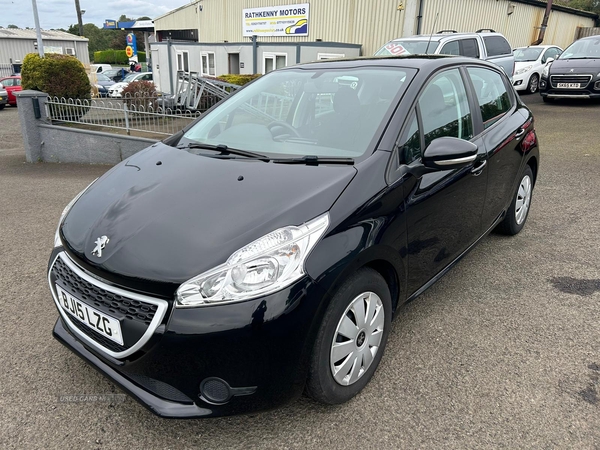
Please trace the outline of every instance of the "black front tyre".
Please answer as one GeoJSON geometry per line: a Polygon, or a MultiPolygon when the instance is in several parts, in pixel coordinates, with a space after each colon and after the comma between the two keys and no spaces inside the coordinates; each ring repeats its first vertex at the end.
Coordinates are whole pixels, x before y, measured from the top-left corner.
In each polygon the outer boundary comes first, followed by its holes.
{"type": "Polygon", "coordinates": [[[0,104],[0,110],[3,110],[5,106],[5,104],[0,104]]]}
{"type": "Polygon", "coordinates": [[[382,276],[375,270],[363,267],[346,280],[337,290],[328,307],[319,330],[311,357],[309,374],[306,387],[306,393],[315,400],[327,404],[338,404],[346,402],[359,393],[371,379],[381,359],[391,327],[392,304],[388,285],[382,276]]]}
{"type": "Polygon", "coordinates": [[[539,87],[539,79],[538,75],[534,73],[535,74],[532,74],[529,80],[527,88],[527,93],[532,94],[536,93],[538,91],[539,87]]]}
{"type": "Polygon", "coordinates": [[[524,226],[527,219],[533,192],[533,174],[530,166],[527,165],[521,177],[515,194],[504,219],[498,226],[497,230],[502,233],[508,235],[515,235],[519,233],[524,226]]]}

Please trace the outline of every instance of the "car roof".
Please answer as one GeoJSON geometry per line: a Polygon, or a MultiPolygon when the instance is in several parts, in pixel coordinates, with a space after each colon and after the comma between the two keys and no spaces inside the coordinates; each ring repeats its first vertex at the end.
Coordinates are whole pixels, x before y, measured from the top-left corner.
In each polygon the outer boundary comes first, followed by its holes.
{"type": "Polygon", "coordinates": [[[280,71],[298,69],[327,69],[336,68],[379,67],[389,67],[421,69],[429,71],[433,71],[444,66],[453,65],[477,65],[489,67],[497,70],[500,68],[496,65],[479,59],[448,55],[431,55],[386,56],[369,56],[350,58],[335,59],[309,62],[283,68],[277,70],[280,71]]]}
{"type": "Polygon", "coordinates": [[[550,48],[555,47],[559,48],[559,46],[557,45],[532,45],[528,46],[517,47],[514,49],[519,49],[536,48],[550,48]]]}
{"type": "Polygon", "coordinates": [[[501,33],[495,32],[484,32],[480,33],[470,32],[455,32],[447,32],[449,33],[444,33],[424,34],[407,37],[401,37],[393,39],[392,41],[408,41],[412,40],[419,41],[426,40],[439,41],[446,38],[455,37],[463,37],[486,36],[497,36],[504,37],[501,33]]]}

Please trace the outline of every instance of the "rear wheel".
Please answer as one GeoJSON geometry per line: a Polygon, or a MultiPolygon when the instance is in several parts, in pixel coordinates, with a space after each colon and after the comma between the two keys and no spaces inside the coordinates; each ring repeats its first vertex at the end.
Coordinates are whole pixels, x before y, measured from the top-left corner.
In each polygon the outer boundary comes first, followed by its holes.
{"type": "Polygon", "coordinates": [[[539,87],[539,79],[538,75],[534,73],[530,78],[529,81],[527,88],[527,92],[530,94],[533,94],[537,92],[539,87]]]}
{"type": "Polygon", "coordinates": [[[533,174],[530,166],[526,166],[513,199],[504,219],[497,228],[501,233],[509,235],[515,235],[519,233],[524,226],[527,219],[532,197],[533,189],[533,174]]]}
{"type": "Polygon", "coordinates": [[[381,275],[373,269],[362,268],[350,277],[336,292],[326,312],[317,336],[311,359],[309,375],[306,388],[307,394],[317,401],[328,404],[338,404],[348,401],[362,390],[371,379],[380,362],[391,326],[391,297],[387,284],[381,275]]]}

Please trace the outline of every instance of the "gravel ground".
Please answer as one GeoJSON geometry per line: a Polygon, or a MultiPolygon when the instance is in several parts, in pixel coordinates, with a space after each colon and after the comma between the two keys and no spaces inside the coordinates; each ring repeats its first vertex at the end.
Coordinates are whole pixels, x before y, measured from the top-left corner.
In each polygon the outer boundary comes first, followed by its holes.
{"type": "Polygon", "coordinates": [[[0,422],[0,448],[75,448],[79,449],[196,448],[218,449],[279,448],[529,448],[600,449],[600,227],[600,104],[578,103],[541,104],[539,96],[523,97],[534,111],[542,154],[541,169],[528,222],[522,233],[513,239],[491,234],[436,286],[400,310],[379,371],[361,395],[341,407],[324,407],[304,398],[278,410],[249,416],[189,421],[159,419],[128,397],[109,402],[70,403],[60,401],[60,395],[120,393],[114,386],[50,336],[57,315],[46,283],[46,266],[59,213],[67,202],[93,179],[108,170],[107,166],[25,163],[16,107],[0,111],[0,339],[0,422]]]}

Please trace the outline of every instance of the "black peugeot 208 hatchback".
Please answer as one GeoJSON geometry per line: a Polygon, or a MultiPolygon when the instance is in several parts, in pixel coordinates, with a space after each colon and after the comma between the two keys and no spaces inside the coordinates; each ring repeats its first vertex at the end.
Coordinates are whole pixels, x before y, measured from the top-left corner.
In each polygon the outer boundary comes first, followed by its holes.
{"type": "Polygon", "coordinates": [[[60,219],[48,272],[49,286],[59,313],[53,336],[155,413],[170,417],[208,417],[256,411],[278,406],[304,393],[327,404],[343,403],[361,391],[373,376],[383,354],[395,311],[439,279],[486,234],[496,228],[511,236],[520,232],[527,218],[540,159],[532,115],[515,94],[505,74],[494,65],[472,59],[433,57],[376,58],[310,63],[271,72],[226,99],[181,132],[130,157],[88,186],[66,207],[60,219]]]}

